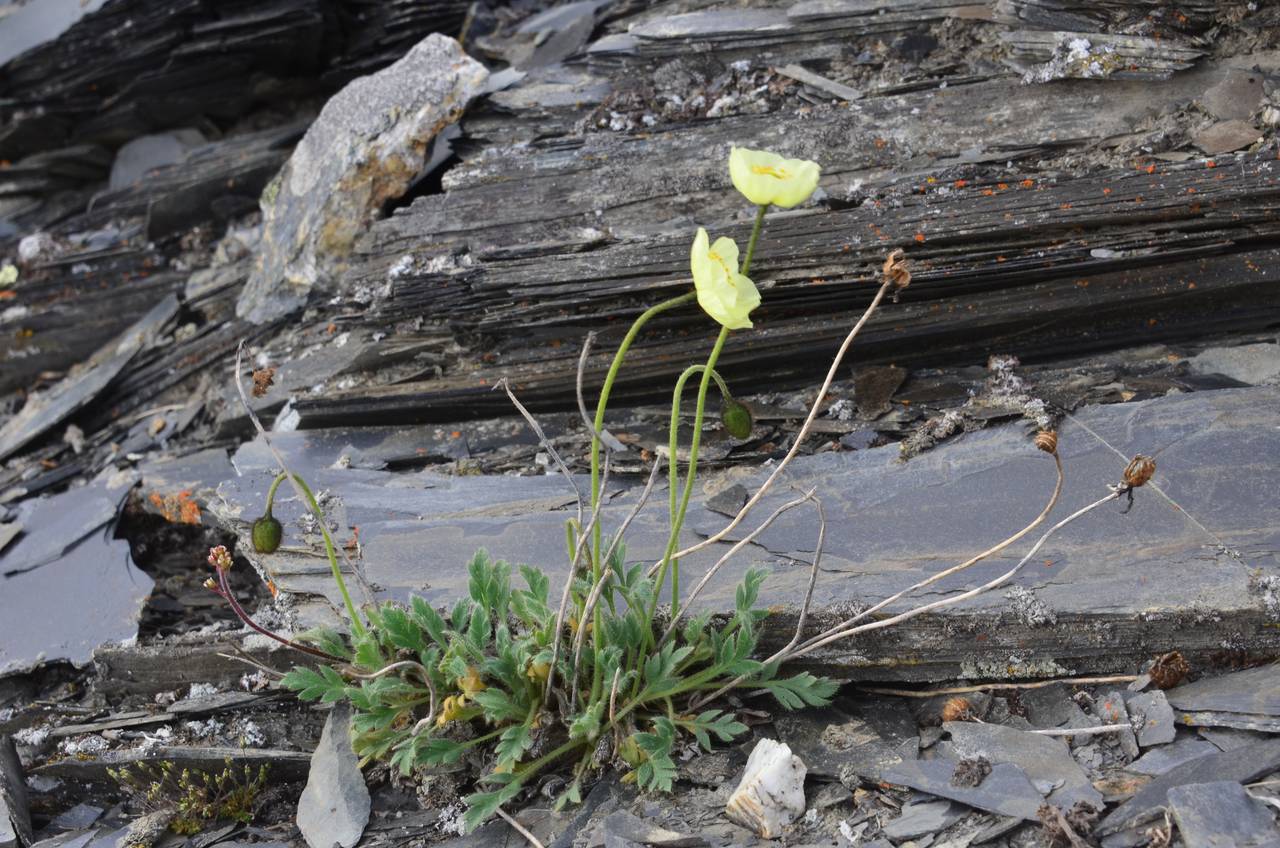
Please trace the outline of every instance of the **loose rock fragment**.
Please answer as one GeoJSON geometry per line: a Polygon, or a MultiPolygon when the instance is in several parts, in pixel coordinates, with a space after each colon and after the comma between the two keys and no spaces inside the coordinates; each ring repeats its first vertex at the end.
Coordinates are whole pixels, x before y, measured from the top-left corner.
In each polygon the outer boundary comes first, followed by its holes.
{"type": "Polygon", "coordinates": [[[1263,804],[1251,798],[1241,785],[1232,781],[1217,781],[1203,784],[1192,784],[1171,788],[1168,793],[1169,808],[1186,848],[1216,848],[1227,845],[1242,846],[1264,846],[1280,844],[1280,830],[1276,827],[1273,816],[1263,804]]]}
{"type": "Polygon", "coordinates": [[[784,829],[805,811],[805,800],[803,788],[807,770],[804,763],[792,753],[788,745],[767,739],[761,739],[751,753],[739,784],[726,805],[726,813],[731,820],[754,831],[763,838],[773,839],[782,835],[784,829]]]}
{"type": "Polygon", "coordinates": [[[370,795],[351,745],[350,731],[351,715],[349,706],[344,703],[335,706],[326,721],[319,744],[313,754],[307,784],[300,798],[296,822],[310,848],[350,848],[358,842],[369,819],[371,804],[370,795]]]}
{"type": "Polygon", "coordinates": [[[465,54],[456,40],[435,33],[420,42],[401,59],[377,73],[354,80],[328,102],[297,147],[286,166],[263,194],[264,231],[260,258],[237,303],[237,315],[259,324],[282,316],[304,305],[312,287],[328,285],[359,233],[380,214],[386,202],[398,197],[421,176],[436,137],[457,120],[489,76],[484,67],[465,54]]]}

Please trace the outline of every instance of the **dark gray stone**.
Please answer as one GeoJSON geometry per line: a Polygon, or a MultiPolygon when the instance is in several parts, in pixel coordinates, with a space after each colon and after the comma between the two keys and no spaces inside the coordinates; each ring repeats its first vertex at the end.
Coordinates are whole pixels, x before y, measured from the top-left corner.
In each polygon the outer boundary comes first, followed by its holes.
{"type": "Polygon", "coordinates": [[[1233,781],[1218,781],[1207,783],[1185,785],[1171,788],[1168,792],[1169,807],[1186,848],[1220,848],[1225,845],[1234,848],[1258,848],[1280,846],[1280,830],[1276,826],[1273,815],[1265,805],[1251,798],[1241,785],[1233,781]]]}
{"type": "Polygon", "coordinates": [[[1263,135],[1256,127],[1244,120],[1231,120],[1217,123],[1195,134],[1192,138],[1193,144],[1204,153],[1211,156],[1233,152],[1248,147],[1261,139],[1263,135]]]}
{"type": "Polygon", "coordinates": [[[17,7],[0,19],[0,66],[7,64],[10,60],[44,43],[54,40],[83,17],[96,11],[105,4],[107,0],[35,0],[17,7]]]}
{"type": "Polygon", "coordinates": [[[60,813],[51,820],[50,826],[60,830],[81,830],[86,829],[96,823],[103,814],[103,808],[85,803],[79,803],[73,807],[60,813]]]}
{"type": "Polygon", "coordinates": [[[132,639],[137,633],[138,617],[153,586],[153,580],[132,563],[128,541],[113,538],[108,525],[136,478],[133,474],[120,474],[53,496],[21,504],[26,534],[0,557],[0,675],[31,669],[45,662],[64,660],[81,667],[92,659],[94,650],[103,643],[132,639]]]}
{"type": "Polygon", "coordinates": [[[313,286],[331,284],[338,263],[349,253],[356,237],[381,211],[386,202],[399,196],[420,177],[436,134],[459,118],[473,97],[479,93],[488,75],[483,66],[468,57],[454,38],[434,33],[421,41],[397,62],[373,74],[353,80],[327,103],[275,180],[263,194],[264,229],[258,262],[237,301],[237,315],[258,324],[274,320],[304,305],[313,286]]]}
{"type": "Polygon", "coordinates": [[[1066,727],[1086,727],[1095,724],[1084,713],[1072,697],[1067,687],[1061,683],[1048,686],[1026,690],[1020,693],[1019,699],[1026,712],[1026,718],[1034,729],[1046,729],[1066,727]]]}
{"type": "Polygon", "coordinates": [[[1260,107],[1265,96],[1263,86],[1263,73],[1241,69],[1232,69],[1223,79],[1206,90],[1201,99],[1201,104],[1207,112],[1220,120],[1247,120],[1260,107]]]}
{"type": "Polygon", "coordinates": [[[1183,725],[1195,727],[1216,727],[1272,733],[1280,733],[1280,717],[1216,711],[1179,711],[1177,715],[1178,722],[1183,725]]]}
{"type": "Polygon", "coordinates": [[[1280,716],[1280,664],[1271,663],[1254,668],[1215,677],[1207,677],[1166,691],[1169,704],[1180,711],[1213,711],[1280,716]]]}
{"type": "Polygon", "coordinates": [[[1164,692],[1157,690],[1136,695],[1129,698],[1126,705],[1137,729],[1137,743],[1142,748],[1169,743],[1174,740],[1176,732],[1174,715],[1164,692]]]}
{"type": "MultiPolygon", "coordinates": [[[[1081,410],[1075,416],[1126,454],[1160,451],[1155,482],[1190,515],[1245,555],[1245,563],[1215,551],[1212,539],[1153,492],[1139,489],[1132,512],[1110,503],[1058,533],[1011,583],[1031,590],[1057,616],[1058,625],[1030,627],[1013,618],[1000,591],[818,652],[807,658],[851,678],[934,680],[1132,671],[1154,639],[1175,639],[1191,661],[1208,656],[1244,630],[1257,650],[1280,648],[1280,631],[1263,626],[1265,611],[1249,587],[1251,571],[1280,569],[1280,528],[1274,520],[1271,469],[1239,457],[1280,455],[1280,433],[1273,425],[1280,391],[1269,387],[1198,392],[1081,410]]],[[[964,559],[1024,525],[1042,508],[1054,483],[1053,462],[1030,445],[1021,426],[996,426],[950,441],[903,464],[897,446],[800,457],[787,469],[787,485],[765,497],[752,515],[759,520],[794,495],[789,486],[819,486],[827,514],[827,540],[809,625],[816,630],[964,559]]],[[[565,569],[563,520],[573,513],[574,495],[560,476],[491,479],[330,467],[337,450],[312,458],[300,445],[310,437],[303,432],[285,446],[285,454],[314,489],[330,492],[327,510],[342,540],[359,525],[362,568],[388,599],[419,593],[432,603],[450,604],[467,590],[467,563],[480,546],[498,558],[538,565],[559,585],[565,569]],[[422,550],[433,551],[431,573],[422,570],[422,550]]],[[[731,609],[737,583],[746,567],[770,567],[760,603],[785,610],[804,594],[817,531],[810,512],[796,510],[781,517],[711,581],[698,603],[709,609],[731,609]]],[[[336,621],[341,606],[319,538],[298,527],[299,506],[285,491],[279,507],[286,540],[281,552],[249,558],[296,602],[301,625],[336,621]]],[[[1060,452],[1068,472],[1057,517],[1095,500],[1119,479],[1125,463],[1069,419],[1060,429],[1060,452]]],[[[275,467],[257,441],[236,455],[237,476],[224,480],[209,508],[248,545],[249,520],[257,516],[275,467]]],[[[666,542],[667,505],[657,496],[638,514],[626,548],[632,562],[653,562],[666,542]]],[[[930,589],[933,594],[974,586],[1008,570],[1020,554],[1008,551],[930,589]]],[[[706,508],[702,495],[691,500],[685,543],[723,527],[727,517],[706,508]]],[[[635,502],[640,482],[616,478],[618,494],[603,511],[604,527],[616,528],[635,502]]],[[[784,612],[766,619],[763,649],[789,639],[795,620],[784,612]]],[[[720,544],[685,560],[687,587],[728,545],[720,544]]],[[[709,492],[723,482],[756,487],[770,469],[721,481],[708,471],[709,492]]],[[[888,606],[889,613],[909,609],[909,599],[888,606]]]]}
{"type": "Polygon", "coordinates": [[[1220,749],[1209,742],[1193,738],[1185,738],[1174,741],[1170,744],[1158,746],[1148,751],[1141,757],[1128,765],[1126,769],[1137,773],[1158,776],[1181,764],[1200,757],[1218,753],[1220,749]]]}
{"type": "Polygon", "coordinates": [[[189,128],[159,134],[139,136],[122,146],[117,152],[112,167],[108,185],[109,189],[120,189],[142,179],[151,169],[180,162],[185,158],[188,150],[205,143],[205,138],[198,130],[189,128]]]}
{"type": "Polygon", "coordinates": [[[707,844],[706,840],[700,836],[683,834],[650,824],[642,819],[626,811],[617,811],[606,817],[603,824],[607,844],[610,837],[628,844],[655,846],[655,848],[698,848],[707,844]]]}
{"type": "MultiPolygon", "coordinates": [[[[1129,724],[1130,720],[1127,707],[1122,692],[1117,689],[1104,694],[1099,700],[1094,708],[1095,715],[1101,724],[1109,725],[1116,724],[1129,724]]],[[[1132,729],[1125,729],[1114,733],[1115,738],[1119,741],[1123,751],[1129,760],[1136,759],[1140,753],[1136,735],[1132,729]]]]}
{"type": "Polygon", "coordinates": [[[994,763],[1011,763],[1018,766],[1035,785],[1044,784],[1056,787],[1047,793],[1047,800],[1058,807],[1069,808],[1081,800],[1101,809],[1103,801],[1102,795],[1092,785],[1089,778],[1073,758],[1066,742],[1061,739],[997,725],[966,722],[948,722],[942,725],[951,738],[937,746],[940,756],[958,760],[982,756],[994,763]]]}
{"type": "Polygon", "coordinates": [[[359,840],[369,819],[371,804],[370,795],[359,767],[358,759],[352,750],[350,733],[351,711],[347,704],[339,704],[334,706],[325,724],[320,741],[312,757],[307,783],[299,800],[296,822],[310,848],[352,848],[359,840]]]}
{"type": "Polygon", "coordinates": [[[1269,342],[1228,347],[1215,347],[1207,348],[1188,360],[1188,365],[1194,373],[1207,375],[1219,374],[1249,385],[1268,385],[1280,381],[1280,344],[1269,342]]]}
{"type": "Polygon", "coordinates": [[[878,781],[884,768],[905,759],[915,759],[918,752],[917,727],[906,710],[885,709],[885,700],[838,699],[832,706],[820,709],[777,713],[773,719],[778,734],[804,762],[811,778],[840,780],[851,788],[856,788],[861,780],[878,781]]]}
{"type": "Polygon", "coordinates": [[[1198,733],[1217,748],[1223,751],[1229,751],[1254,745],[1269,739],[1270,735],[1254,731],[1228,728],[1200,727],[1198,733]]]}
{"type": "Polygon", "coordinates": [[[973,807],[1006,816],[1015,816],[1029,820],[1036,820],[1038,810],[1044,799],[1031,783],[1023,770],[1011,764],[1003,763],[994,766],[985,779],[976,787],[957,787],[951,781],[958,765],[956,761],[938,758],[898,763],[886,769],[883,776],[884,781],[909,787],[973,807]]]}
{"type": "Polygon", "coordinates": [[[902,808],[901,815],[884,826],[883,833],[887,838],[896,842],[916,838],[941,831],[963,818],[967,813],[966,809],[949,801],[943,800],[909,804],[902,808]]]}
{"type": "Polygon", "coordinates": [[[33,839],[32,829],[27,802],[26,786],[21,763],[12,739],[7,736],[0,736],[0,848],[21,848],[32,843],[33,839]]]}
{"type": "Polygon", "coordinates": [[[1141,789],[1130,799],[1107,815],[1097,826],[1100,834],[1114,833],[1145,821],[1157,811],[1167,805],[1169,790],[1179,786],[1222,781],[1251,782],[1280,768],[1280,739],[1270,739],[1251,746],[1227,752],[1200,757],[1176,766],[1141,789]]]}

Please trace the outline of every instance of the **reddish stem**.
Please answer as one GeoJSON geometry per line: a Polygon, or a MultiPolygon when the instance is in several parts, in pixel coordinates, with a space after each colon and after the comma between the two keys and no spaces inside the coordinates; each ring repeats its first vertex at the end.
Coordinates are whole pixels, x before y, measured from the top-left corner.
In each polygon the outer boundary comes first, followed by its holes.
{"type": "Polygon", "coordinates": [[[268,630],[254,622],[243,609],[234,596],[227,581],[226,572],[220,568],[215,568],[220,588],[213,590],[227,601],[237,616],[248,626],[255,631],[286,646],[315,657],[342,664],[343,659],[322,650],[297,643],[268,630]]]}

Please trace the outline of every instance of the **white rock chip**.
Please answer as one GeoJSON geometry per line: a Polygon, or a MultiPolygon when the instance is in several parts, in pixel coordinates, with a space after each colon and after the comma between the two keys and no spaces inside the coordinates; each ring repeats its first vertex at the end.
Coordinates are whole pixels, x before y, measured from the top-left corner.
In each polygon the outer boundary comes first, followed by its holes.
{"type": "Polygon", "coordinates": [[[804,781],[808,770],[801,759],[793,755],[788,745],[762,738],[751,752],[741,781],[726,805],[726,813],[731,820],[754,831],[763,838],[774,839],[782,835],[783,829],[805,812],[804,781]]]}

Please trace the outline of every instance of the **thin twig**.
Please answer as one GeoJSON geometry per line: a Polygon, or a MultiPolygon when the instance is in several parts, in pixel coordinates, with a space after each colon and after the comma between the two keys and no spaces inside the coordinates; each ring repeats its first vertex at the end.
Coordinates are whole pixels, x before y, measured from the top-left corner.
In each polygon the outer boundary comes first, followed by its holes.
{"type": "Polygon", "coordinates": [[[535,848],[545,848],[545,846],[528,830],[509,814],[499,807],[497,810],[498,815],[504,819],[509,825],[519,833],[535,848]]]}
{"type": "Polygon", "coordinates": [[[269,667],[253,658],[244,652],[239,646],[233,645],[232,649],[236,651],[236,654],[231,654],[219,652],[216,655],[227,659],[243,663],[257,669],[261,672],[270,676],[275,679],[279,679],[283,677],[283,673],[269,667]]]}
{"type": "Polygon", "coordinates": [[[708,569],[690,594],[681,608],[673,618],[658,645],[662,644],[673,635],[679,623],[693,602],[720,568],[741,549],[751,542],[765,530],[779,517],[786,512],[803,504],[811,499],[816,491],[815,486],[800,497],[786,503],[777,508],[761,525],[737,542],[708,569]]]}
{"type": "Polygon", "coordinates": [[[1045,805],[1051,807],[1054,816],[1060,832],[1066,837],[1072,848],[1090,848],[1090,843],[1083,839],[1074,829],[1061,808],[1053,805],[1045,805]]]}
{"type": "Polygon", "coordinates": [[[1130,683],[1137,679],[1137,675],[1113,675],[1109,676],[1065,678],[1028,682],[1004,682],[924,690],[910,690],[874,687],[859,687],[859,691],[871,694],[924,699],[940,696],[983,692],[993,689],[1038,689],[1058,684],[1069,685],[1087,685],[1117,683],[1130,683]]]}
{"type": "Polygon", "coordinates": [[[518,399],[510,387],[508,379],[504,377],[494,385],[493,390],[503,389],[512,403],[537,437],[540,445],[546,450],[558,469],[566,479],[573,491],[577,500],[578,508],[577,517],[580,525],[583,517],[584,505],[582,494],[572,474],[559,453],[551,443],[541,426],[528,410],[518,399]]]}
{"type": "Polygon", "coordinates": [[[1077,728],[1055,728],[1031,730],[1025,732],[1041,735],[1056,737],[1064,737],[1126,731],[1133,731],[1133,725],[1126,723],[1077,728]]]}
{"type": "Polygon", "coordinates": [[[583,421],[589,432],[593,433],[607,449],[623,453],[627,447],[606,429],[602,427],[597,429],[587,411],[584,394],[584,376],[588,357],[597,335],[595,331],[588,333],[584,341],[577,367],[576,380],[576,395],[579,412],[583,421]]]}
{"type": "MultiPolygon", "coordinates": [[[[814,423],[831,386],[853,341],[879,305],[888,291],[894,284],[892,279],[885,279],[865,311],[844,339],[829,369],[822,385],[807,416],[790,449],[763,484],[728,524],[718,532],[683,550],[674,553],[670,559],[682,559],[722,540],[740,524],[746,516],[763,498],[797,454],[814,423]]],[[[652,566],[648,573],[652,576],[661,566],[662,560],[652,566]]]]}
{"type": "Polygon", "coordinates": [[[1093,510],[1122,496],[1119,491],[1112,491],[1102,498],[1078,510],[1046,531],[1019,562],[1003,574],[986,583],[957,595],[922,605],[911,610],[884,619],[863,624],[834,633],[820,641],[808,644],[790,653],[784,660],[794,660],[829,644],[861,633],[892,626],[931,611],[960,603],[1000,587],[1014,577],[1039,550],[1048,539],[1062,528],[1093,510]]]}
{"type": "Polygon", "coordinates": [[[835,632],[842,631],[911,593],[968,568],[1006,548],[1040,525],[1046,519],[1058,502],[1064,485],[1064,471],[1060,457],[1056,451],[1052,454],[1055,461],[1057,479],[1049,501],[1037,517],[1029,524],[1011,536],[964,562],[933,575],[885,599],[805,641],[805,645],[816,642],[835,632]]]}
{"type": "MultiPolygon", "coordinates": [[[[806,623],[819,570],[825,541],[826,524],[825,511],[820,498],[814,497],[812,489],[805,499],[813,502],[818,512],[819,520],[819,529],[814,558],[810,573],[806,594],[797,621],[796,628],[790,642],[764,662],[767,667],[784,656],[799,643],[806,623]]],[[[742,684],[750,675],[743,674],[738,676],[710,694],[694,699],[690,705],[690,710],[695,710],[742,684]]]]}
{"type": "MultiPolygon", "coordinates": [[[[544,697],[549,697],[553,687],[555,670],[561,643],[560,635],[563,627],[571,589],[584,553],[601,516],[604,499],[603,492],[606,487],[611,469],[612,451],[606,450],[601,477],[600,487],[602,494],[593,505],[590,519],[586,527],[580,530],[563,593],[554,631],[553,650],[544,697]]],[[[584,613],[579,619],[579,631],[584,630],[583,623],[588,616],[584,613]]],[[[571,695],[571,709],[574,702],[571,695]]]]}
{"type": "Polygon", "coordinates": [[[622,669],[620,665],[615,671],[615,674],[612,682],[609,701],[609,721],[612,725],[616,720],[616,699],[621,678],[622,669]]]}
{"type": "MultiPolygon", "coordinates": [[[[297,477],[289,468],[282,453],[276,448],[249,401],[242,379],[242,365],[245,343],[241,340],[237,348],[235,361],[234,380],[243,408],[274,458],[287,478],[300,502],[309,506],[315,506],[312,510],[326,545],[326,552],[335,558],[339,555],[355,577],[365,595],[366,603],[374,603],[375,598],[373,590],[365,576],[362,568],[353,563],[340,546],[335,545],[327,525],[327,520],[317,504],[312,505],[312,499],[308,498],[297,477]]],[[[348,597],[344,597],[349,606],[348,614],[353,616],[353,631],[357,636],[364,631],[363,624],[356,615],[348,597]]],[[[345,596],[346,591],[338,572],[339,588],[345,596]]]]}
{"type": "Polygon", "coordinates": [[[417,671],[428,689],[429,695],[429,714],[416,724],[412,732],[414,736],[435,720],[437,708],[437,692],[429,670],[420,663],[413,661],[398,661],[370,674],[361,674],[347,669],[347,676],[358,679],[367,680],[376,680],[394,671],[406,668],[411,668],[417,671]]]}

